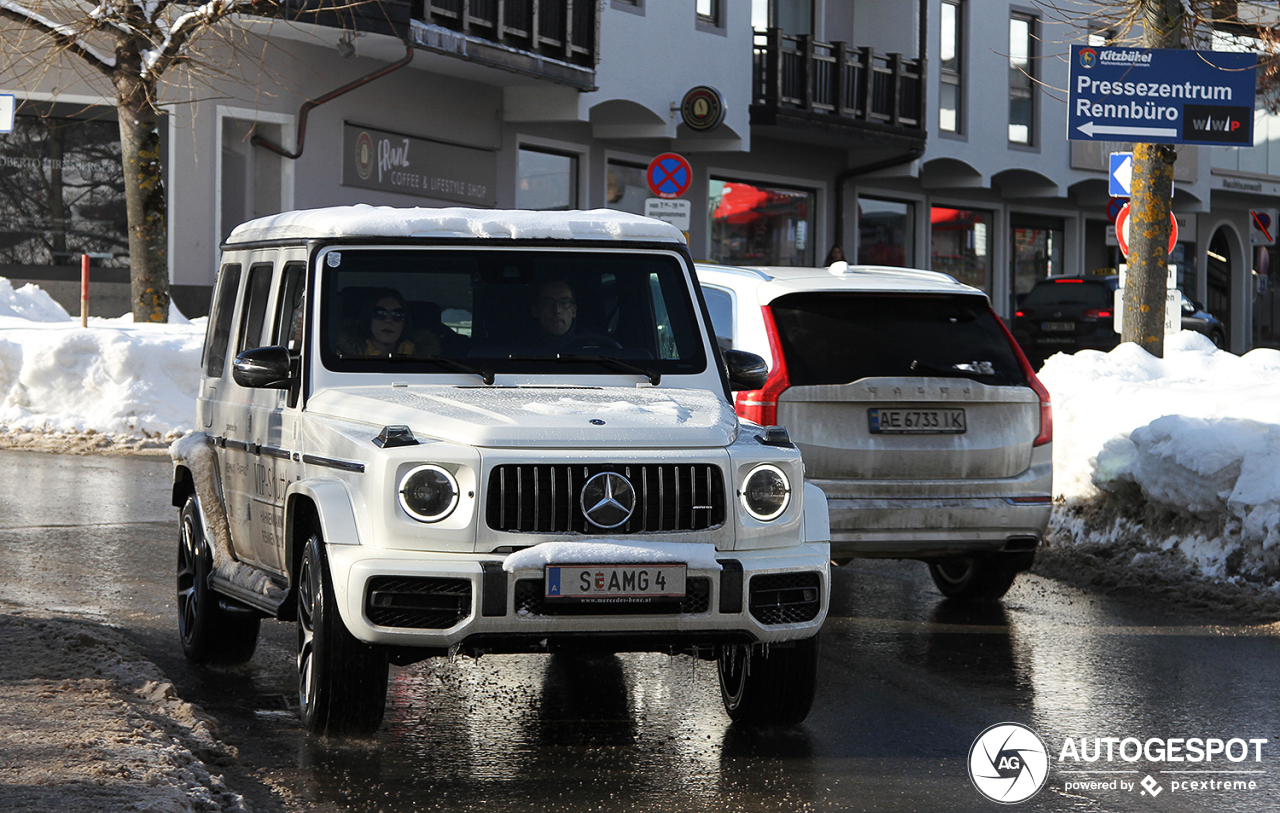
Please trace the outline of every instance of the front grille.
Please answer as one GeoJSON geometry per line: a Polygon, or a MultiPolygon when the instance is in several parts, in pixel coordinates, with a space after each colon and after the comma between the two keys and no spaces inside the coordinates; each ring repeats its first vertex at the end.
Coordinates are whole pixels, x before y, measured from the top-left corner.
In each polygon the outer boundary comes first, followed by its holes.
{"type": "Polygon", "coordinates": [[[726,497],[722,470],[714,464],[531,464],[509,464],[495,467],[489,478],[486,517],[489,527],[498,531],[520,533],[580,533],[596,535],[705,530],[724,524],[726,511],[726,497]],[[635,491],[636,501],[634,513],[624,524],[612,529],[601,528],[589,522],[583,514],[580,501],[583,485],[593,476],[606,471],[625,475],[635,491]]]}
{"type": "Polygon", "coordinates": [[[689,577],[686,581],[686,595],[680,602],[640,604],[579,604],[544,601],[544,583],[542,579],[522,579],[517,581],[514,590],[515,610],[517,615],[550,616],[581,615],[660,615],[681,614],[694,615],[707,613],[710,605],[710,579],[703,577],[689,577]]]}
{"type": "Polygon", "coordinates": [[[749,584],[749,605],[751,615],[764,625],[773,625],[808,622],[816,618],[821,608],[821,575],[815,572],[798,572],[796,573],[768,574],[751,577],[749,584]]]}
{"type": "Polygon", "coordinates": [[[455,578],[407,577],[381,576],[370,579],[366,588],[365,611],[370,622],[379,626],[401,628],[434,629],[446,629],[456,625],[471,613],[471,580],[455,578]]]}

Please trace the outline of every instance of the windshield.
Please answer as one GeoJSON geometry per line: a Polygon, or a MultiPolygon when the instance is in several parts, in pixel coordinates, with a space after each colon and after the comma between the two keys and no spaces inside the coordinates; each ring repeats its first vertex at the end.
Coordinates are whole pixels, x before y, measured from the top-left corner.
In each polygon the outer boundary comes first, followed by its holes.
{"type": "Polygon", "coordinates": [[[551,250],[485,248],[368,248],[334,247],[321,252],[321,358],[327,369],[346,372],[448,373],[473,372],[489,377],[496,373],[621,372],[630,367],[652,374],[697,374],[706,369],[706,358],[685,273],[676,256],[627,250],[551,250]],[[566,362],[583,369],[566,370],[566,362]]]}

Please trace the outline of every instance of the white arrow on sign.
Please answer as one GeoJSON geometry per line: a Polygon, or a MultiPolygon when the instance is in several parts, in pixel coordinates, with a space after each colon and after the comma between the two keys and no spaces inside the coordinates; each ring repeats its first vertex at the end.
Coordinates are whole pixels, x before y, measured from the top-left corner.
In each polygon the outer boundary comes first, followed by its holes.
{"type": "Polygon", "coordinates": [[[1126,154],[1113,172],[1112,176],[1126,195],[1130,194],[1133,168],[1133,161],[1132,154],[1126,154]]]}
{"type": "Polygon", "coordinates": [[[1140,136],[1151,136],[1177,138],[1178,134],[1177,128],[1161,128],[1097,125],[1091,121],[1077,127],[1078,130],[1091,137],[1096,135],[1140,136]]]}

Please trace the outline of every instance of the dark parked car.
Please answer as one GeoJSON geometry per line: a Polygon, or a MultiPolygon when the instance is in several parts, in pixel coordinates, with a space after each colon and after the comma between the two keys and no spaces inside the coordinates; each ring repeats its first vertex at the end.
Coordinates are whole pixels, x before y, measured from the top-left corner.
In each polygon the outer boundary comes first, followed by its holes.
{"type": "MultiPolygon", "coordinates": [[[[1072,353],[1080,349],[1111,350],[1120,342],[1120,336],[1114,330],[1114,296],[1118,286],[1118,276],[1053,277],[1039,281],[1020,301],[1014,316],[1013,333],[1028,358],[1037,369],[1050,356],[1059,352],[1072,353]]],[[[1225,329],[1221,322],[1180,291],[1182,302],[1182,329],[1203,333],[1220,348],[1226,345],[1225,329]]]]}

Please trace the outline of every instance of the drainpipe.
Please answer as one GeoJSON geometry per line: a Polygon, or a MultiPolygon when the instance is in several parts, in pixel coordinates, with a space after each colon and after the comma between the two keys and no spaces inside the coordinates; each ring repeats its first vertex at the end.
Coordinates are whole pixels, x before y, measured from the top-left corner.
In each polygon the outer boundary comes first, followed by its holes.
{"type": "Polygon", "coordinates": [[[857,176],[897,166],[915,161],[924,154],[925,147],[921,145],[912,148],[903,155],[847,169],[838,174],[835,179],[835,235],[834,244],[845,248],[843,236],[844,226],[844,184],[850,179],[857,176]]]}
{"type": "Polygon", "coordinates": [[[299,110],[296,142],[296,150],[291,152],[279,145],[255,133],[250,140],[251,145],[262,147],[287,159],[298,159],[303,152],[308,114],[312,109],[348,92],[358,88],[409,64],[413,59],[415,50],[412,45],[406,45],[406,53],[403,59],[360,78],[327,93],[314,100],[304,101],[299,110]]]}

